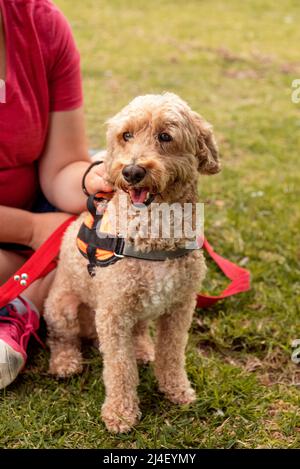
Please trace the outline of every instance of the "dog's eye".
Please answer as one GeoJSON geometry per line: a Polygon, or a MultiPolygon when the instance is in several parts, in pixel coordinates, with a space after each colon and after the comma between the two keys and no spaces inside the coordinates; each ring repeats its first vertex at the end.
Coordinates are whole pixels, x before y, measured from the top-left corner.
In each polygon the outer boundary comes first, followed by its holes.
{"type": "Polygon", "coordinates": [[[123,136],[124,141],[128,141],[133,138],[133,134],[130,132],[125,132],[124,131],[123,136]]]}
{"type": "Polygon", "coordinates": [[[158,140],[161,142],[168,142],[172,141],[172,137],[167,133],[160,133],[158,136],[158,140]]]}

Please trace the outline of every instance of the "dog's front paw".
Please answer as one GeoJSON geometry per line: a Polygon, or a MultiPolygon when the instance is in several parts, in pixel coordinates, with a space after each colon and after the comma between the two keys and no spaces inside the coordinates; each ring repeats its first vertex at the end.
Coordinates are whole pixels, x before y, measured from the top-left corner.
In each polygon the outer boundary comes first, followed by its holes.
{"type": "Polygon", "coordinates": [[[185,389],[179,390],[173,393],[172,393],[168,396],[171,401],[177,404],[187,404],[192,403],[196,401],[196,394],[194,390],[190,387],[185,389]]]}
{"type": "Polygon", "coordinates": [[[82,372],[82,356],[79,350],[75,349],[71,349],[67,350],[62,350],[58,353],[51,355],[49,367],[49,373],[61,378],[66,378],[72,375],[77,374],[82,372]]]}
{"type": "Polygon", "coordinates": [[[135,424],[139,421],[141,414],[137,402],[128,402],[127,398],[121,401],[114,399],[107,400],[103,405],[101,414],[102,418],[105,423],[107,430],[113,433],[125,433],[130,431],[135,424]]]}
{"type": "Polygon", "coordinates": [[[189,386],[190,387],[177,387],[173,386],[175,387],[169,387],[162,389],[161,389],[166,395],[168,399],[172,402],[176,404],[187,404],[192,403],[196,401],[196,394],[193,388],[189,386]]]}

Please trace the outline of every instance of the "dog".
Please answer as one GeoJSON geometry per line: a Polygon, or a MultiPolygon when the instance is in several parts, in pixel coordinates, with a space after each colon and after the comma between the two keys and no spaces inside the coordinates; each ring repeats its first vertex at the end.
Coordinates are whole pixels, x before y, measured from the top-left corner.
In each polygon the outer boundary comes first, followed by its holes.
{"type": "MultiPolygon", "coordinates": [[[[154,361],[154,371],[160,390],[175,404],[186,404],[194,401],[196,396],[185,371],[185,350],[196,301],[196,294],[205,275],[206,267],[202,251],[198,249],[186,249],[183,255],[161,261],[130,257],[124,257],[105,267],[96,267],[93,278],[87,273],[87,261],[75,246],[76,236],[86,214],[82,214],[66,231],[61,247],[60,258],[54,283],[45,305],[45,317],[48,328],[48,340],[51,352],[49,372],[59,377],[66,377],[82,371],[82,357],[80,349],[80,337],[85,335],[98,337],[103,360],[103,376],[106,394],[101,414],[108,430],[116,433],[129,431],[140,419],[139,401],[137,393],[138,377],[137,362],[154,361]],[[149,321],[155,321],[156,332],[154,343],[149,332],[149,321]]],[[[107,207],[117,206],[121,196],[125,197],[130,207],[143,205],[143,213],[151,214],[155,204],[189,204],[196,205],[198,176],[202,174],[216,174],[220,169],[218,151],[211,125],[189,107],[187,103],[173,93],[164,93],[160,95],[144,95],[134,99],[107,123],[107,153],[105,163],[109,181],[116,190],[107,207]]],[[[131,233],[125,241],[139,253],[172,252],[183,249],[189,239],[172,236],[165,238],[161,236],[153,238],[145,236],[140,223],[136,227],[134,237],[131,233]]]]}

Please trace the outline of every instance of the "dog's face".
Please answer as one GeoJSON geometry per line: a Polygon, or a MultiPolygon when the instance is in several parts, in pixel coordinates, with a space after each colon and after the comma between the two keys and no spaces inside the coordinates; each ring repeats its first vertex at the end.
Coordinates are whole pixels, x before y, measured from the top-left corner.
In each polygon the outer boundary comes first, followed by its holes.
{"type": "Polygon", "coordinates": [[[199,115],[192,111],[188,105],[176,95],[171,93],[165,93],[161,95],[148,95],[137,97],[119,113],[108,121],[106,166],[110,182],[116,187],[129,193],[131,200],[134,204],[150,204],[158,194],[163,198],[175,185],[183,187],[194,181],[197,173],[210,174],[217,173],[220,168],[217,148],[210,125],[199,115]]]}

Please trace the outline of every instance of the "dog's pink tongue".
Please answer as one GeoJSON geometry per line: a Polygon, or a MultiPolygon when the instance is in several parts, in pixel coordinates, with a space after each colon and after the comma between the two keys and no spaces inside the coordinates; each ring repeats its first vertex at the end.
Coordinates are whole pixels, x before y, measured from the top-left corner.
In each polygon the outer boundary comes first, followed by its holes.
{"type": "Polygon", "coordinates": [[[135,188],[137,189],[133,189],[129,190],[130,196],[133,203],[136,204],[138,203],[141,204],[145,202],[147,198],[148,190],[147,188],[135,188]]]}

